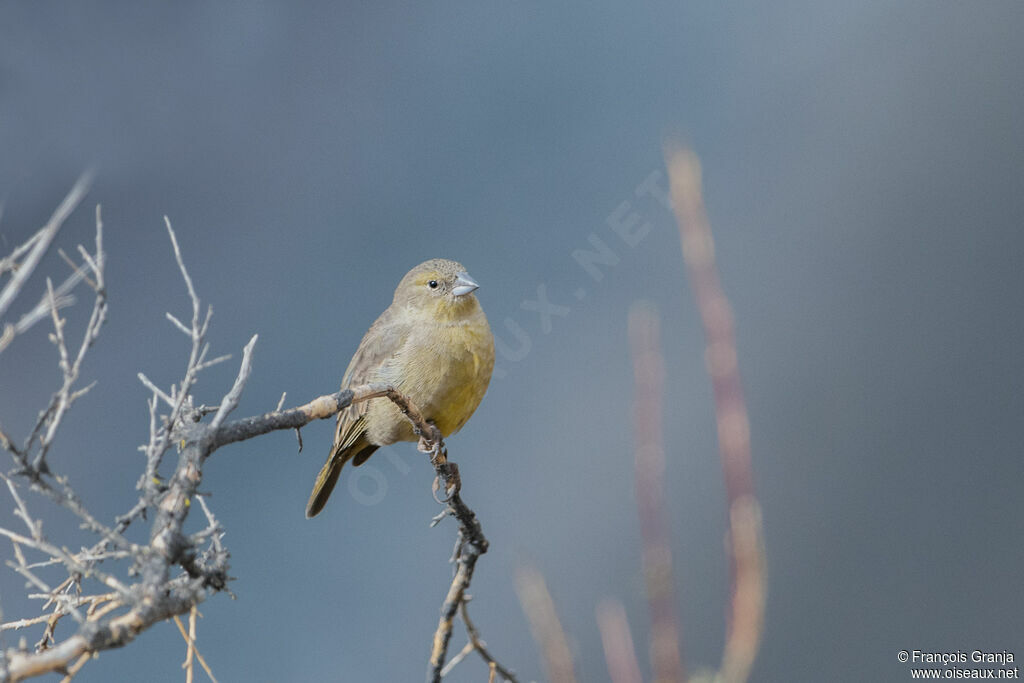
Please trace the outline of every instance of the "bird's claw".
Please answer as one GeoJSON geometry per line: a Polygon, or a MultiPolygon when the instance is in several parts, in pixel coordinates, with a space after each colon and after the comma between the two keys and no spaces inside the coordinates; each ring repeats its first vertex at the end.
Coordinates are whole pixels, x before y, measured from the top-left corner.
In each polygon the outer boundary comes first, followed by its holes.
{"type": "MultiPolygon", "coordinates": [[[[445,496],[443,497],[439,497],[438,493],[441,489],[441,476],[436,476],[433,483],[432,490],[433,497],[438,504],[447,505],[458,492],[459,488],[458,484],[450,484],[446,487],[445,496]]],[[[443,517],[447,513],[447,509],[441,516],[443,517]]]]}
{"type": "Polygon", "coordinates": [[[440,504],[447,504],[461,491],[461,480],[456,463],[450,463],[444,462],[444,474],[436,476],[433,485],[433,494],[436,501],[440,504]],[[445,498],[439,498],[437,494],[441,487],[442,477],[445,484],[445,498]]]}
{"type": "Polygon", "coordinates": [[[417,448],[419,451],[430,455],[432,464],[437,465],[439,457],[444,456],[446,461],[446,453],[443,448],[443,439],[440,431],[433,422],[429,422],[430,432],[426,434],[420,434],[417,448]]]}

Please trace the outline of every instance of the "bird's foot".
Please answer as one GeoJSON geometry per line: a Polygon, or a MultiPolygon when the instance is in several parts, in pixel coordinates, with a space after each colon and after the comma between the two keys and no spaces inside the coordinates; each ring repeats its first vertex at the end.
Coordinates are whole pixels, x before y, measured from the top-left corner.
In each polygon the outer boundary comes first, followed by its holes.
{"type": "Polygon", "coordinates": [[[420,434],[417,448],[419,451],[430,455],[431,464],[436,467],[441,463],[447,462],[447,454],[440,431],[432,421],[429,425],[431,429],[430,433],[426,434],[420,434]]]}
{"type": "Polygon", "coordinates": [[[433,496],[438,503],[446,505],[461,491],[461,479],[457,464],[445,461],[444,463],[437,466],[438,474],[435,478],[433,485],[433,496]],[[442,480],[444,483],[444,498],[439,497],[438,494],[442,487],[442,480]]]}

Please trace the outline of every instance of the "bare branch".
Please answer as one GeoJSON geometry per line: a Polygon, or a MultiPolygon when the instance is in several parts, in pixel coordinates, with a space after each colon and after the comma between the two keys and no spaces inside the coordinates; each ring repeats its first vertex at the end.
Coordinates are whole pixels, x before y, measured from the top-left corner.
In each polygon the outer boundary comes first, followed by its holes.
{"type": "Polygon", "coordinates": [[[334,416],[341,410],[352,404],[375,398],[386,397],[392,400],[408,417],[418,432],[429,431],[431,427],[416,407],[411,404],[408,399],[388,385],[382,384],[365,384],[340,391],[333,394],[321,396],[304,405],[294,408],[270,412],[263,415],[246,418],[226,423],[218,428],[214,440],[216,447],[247,439],[276,430],[299,428],[317,419],[326,419],[334,416]]]}
{"type": "MultiPolygon", "coordinates": [[[[191,393],[200,372],[230,356],[211,358],[206,337],[212,313],[208,307],[205,316],[169,219],[164,221],[193,310],[189,326],[170,314],[166,317],[190,339],[190,350],[182,379],[167,392],[141,373],[137,377],[149,393],[150,437],[145,447],[146,463],[137,502],[111,526],[102,523],[90,513],[66,479],[52,472],[45,459],[70,406],[93,385],[78,386],[83,360],[96,339],[107,315],[101,211],[97,206],[95,252],[78,248],[83,263],[57,288],[48,279],[46,296],[31,316],[52,318],[62,380],[20,449],[1,431],[0,444],[9,450],[30,488],[77,516],[83,528],[100,537],[94,545],[74,553],[43,537],[41,522],[31,515],[14,479],[2,475],[28,534],[0,527],[0,536],[11,542],[15,559],[7,563],[36,587],[48,613],[0,624],[0,633],[36,625],[46,626],[35,652],[0,645],[0,681],[15,681],[49,672],[63,672],[69,680],[96,652],[128,644],[140,633],[161,621],[176,619],[187,643],[186,669],[191,680],[195,660],[213,677],[195,645],[197,606],[216,592],[228,592],[228,553],[222,543],[223,531],[199,490],[205,462],[219,447],[276,430],[300,428],[313,420],[329,418],[353,403],[379,398],[390,399],[409,420],[435,470],[435,491],[443,491],[445,509],[434,521],[450,515],[457,520],[456,573],[443,606],[431,656],[430,680],[439,681],[447,654],[453,618],[460,609],[472,646],[488,664],[491,681],[498,675],[515,682],[513,675],[494,661],[467,614],[465,604],[476,561],[489,547],[475,514],[461,499],[458,466],[450,462],[439,431],[408,398],[389,385],[369,383],[317,398],[302,406],[283,410],[285,395],[271,413],[230,421],[252,372],[255,335],[246,343],[236,378],[215,408],[196,404],[191,393]],[[70,330],[58,312],[70,302],[69,291],[84,278],[96,290],[92,312],[77,347],[69,343],[70,330]],[[147,545],[130,543],[123,534],[133,520],[146,517],[148,510],[153,514],[147,545]],[[185,520],[197,500],[209,524],[198,533],[184,534],[185,520]],[[62,564],[68,576],[54,588],[37,574],[37,570],[62,564]],[[77,630],[57,643],[53,629],[68,614],[78,621],[77,630]],[[159,477],[160,465],[173,443],[177,450],[174,471],[168,479],[159,477]],[[110,571],[114,560],[129,560],[127,582],[110,571]],[[106,591],[89,596],[84,583],[105,585],[106,591]],[[187,632],[177,617],[188,612],[191,616],[187,632]],[[157,412],[162,403],[171,410],[165,417],[157,412]],[[97,564],[109,561],[101,572],[97,564]]],[[[80,182],[47,226],[0,265],[16,274],[2,291],[12,300],[84,190],[80,182]]]]}
{"type": "Polygon", "coordinates": [[[447,675],[470,654],[475,651],[476,647],[472,641],[468,641],[459,652],[448,661],[443,668],[441,672],[442,678],[447,675]]]}
{"type": "Polygon", "coordinates": [[[24,455],[20,449],[16,446],[11,438],[0,427],[0,446],[9,451],[14,456],[16,461],[19,462],[24,459],[24,455]]]}
{"type": "Polygon", "coordinates": [[[223,398],[219,407],[210,424],[210,428],[213,432],[218,428],[227,416],[237,408],[242,392],[252,371],[252,353],[259,336],[254,334],[243,350],[243,356],[239,372],[231,389],[223,398]]]}
{"type": "MultiPolygon", "coordinates": [[[[3,332],[0,336],[0,351],[4,350],[15,337],[24,333],[38,322],[50,315],[51,305],[49,293],[43,295],[39,302],[19,319],[17,323],[5,325],[3,332]]],[[[62,309],[75,304],[75,297],[70,293],[78,283],[85,279],[85,270],[80,267],[76,267],[72,274],[54,290],[55,301],[57,309],[62,309]]]]}
{"type": "Polygon", "coordinates": [[[169,312],[165,312],[165,316],[170,322],[187,336],[191,338],[192,334],[192,330],[187,326],[182,323],[179,319],[169,312]]]}
{"type": "MultiPolygon", "coordinates": [[[[198,322],[198,318],[200,307],[200,301],[194,287],[190,276],[185,265],[175,233],[170,222],[169,217],[165,216],[164,219],[166,227],[172,243],[173,249],[178,266],[186,286],[193,308],[193,317],[191,330],[195,331],[199,329],[198,322]]],[[[186,326],[178,324],[183,328],[186,326]]]]}
{"type": "Polygon", "coordinates": [[[187,644],[187,649],[186,660],[183,664],[182,668],[186,669],[186,683],[191,683],[194,677],[193,670],[193,657],[198,661],[212,683],[217,683],[217,680],[213,674],[211,669],[196,646],[195,641],[196,637],[198,609],[194,607],[190,610],[188,631],[187,633],[180,619],[177,615],[173,618],[176,625],[187,644]]]}
{"type": "MultiPolygon", "coordinates": [[[[9,271],[16,271],[19,266],[18,260],[35,246],[37,242],[43,235],[45,228],[41,228],[35,233],[24,243],[15,248],[10,254],[0,259],[0,276],[9,271]]],[[[2,219],[4,210],[4,204],[0,201],[0,219],[2,219]]]]}
{"type": "Polygon", "coordinates": [[[650,305],[641,302],[633,305],[629,310],[628,331],[634,369],[634,447],[636,499],[643,545],[643,566],[651,627],[650,632],[652,669],[656,681],[684,681],[685,677],[679,643],[680,637],[671,546],[662,483],[666,466],[662,432],[664,369],[665,364],[660,345],[660,322],[656,310],[650,305]]]}
{"type": "Polygon", "coordinates": [[[196,368],[201,371],[218,364],[229,360],[232,358],[232,354],[224,354],[209,360],[203,360],[196,368]]]}
{"type": "Polygon", "coordinates": [[[493,656],[480,636],[479,632],[475,625],[469,618],[468,609],[469,596],[466,596],[460,606],[459,614],[465,624],[469,641],[470,651],[477,651],[488,665],[491,671],[491,681],[495,675],[501,675],[503,679],[512,683],[518,683],[518,680],[513,673],[501,665],[493,656]]]}
{"type": "Polygon", "coordinates": [[[16,650],[7,652],[9,680],[16,681],[54,671],[60,671],[82,655],[125,645],[133,640],[139,634],[154,624],[187,611],[207,597],[210,591],[197,585],[196,581],[186,581],[183,577],[169,584],[169,592],[163,599],[149,607],[138,607],[125,614],[109,620],[90,623],[76,634],[51,648],[37,653],[28,653],[16,650]]]}
{"type": "Polygon", "coordinates": [[[105,256],[102,245],[102,220],[99,207],[96,208],[96,223],[95,254],[88,259],[96,289],[93,308],[73,361],[70,356],[63,334],[63,322],[57,311],[56,295],[51,282],[47,279],[48,301],[55,331],[54,338],[60,357],[60,366],[64,380],[61,387],[41,414],[22,450],[27,452],[45,426],[46,431],[41,441],[41,447],[31,467],[37,475],[46,472],[45,457],[65,413],[73,402],[84,393],[75,390],[74,386],[78,378],[86,354],[97,338],[106,318],[107,305],[104,278],[105,256]]]}
{"type": "Polygon", "coordinates": [[[693,151],[686,149],[668,149],[667,156],[672,201],[680,233],[684,259],[705,332],[707,361],[713,387],[720,453],[728,498],[733,585],[725,647],[720,673],[722,680],[728,683],[741,683],[747,680],[759,647],[763,626],[765,594],[765,566],[760,507],[754,491],[751,458],[749,422],[739,374],[731,307],[721,287],[714,256],[714,246],[709,222],[702,199],[700,163],[693,151]]]}
{"type": "Polygon", "coordinates": [[[86,276],[84,269],[73,261],[66,253],[63,249],[58,248],[58,253],[61,257],[72,269],[72,277],[76,276],[76,275],[85,280],[94,290],[98,288],[95,282],[86,276]]]}
{"type": "Polygon", "coordinates": [[[596,615],[607,666],[612,683],[643,683],[625,610],[621,602],[613,600],[607,600],[598,605],[596,615]]]}
{"type": "Polygon", "coordinates": [[[571,652],[555,608],[554,603],[543,577],[538,570],[524,566],[517,571],[516,586],[522,608],[530,624],[530,629],[535,641],[541,647],[549,682],[554,683],[575,683],[576,679],[574,671],[571,652]]]}
{"type": "Polygon", "coordinates": [[[67,668],[67,673],[64,678],[62,678],[60,683],[69,683],[92,657],[91,653],[85,653],[73,664],[67,668]]]}
{"type": "Polygon", "coordinates": [[[168,406],[173,408],[175,404],[174,400],[167,394],[157,386],[143,373],[139,372],[137,376],[142,383],[159,398],[165,402],[168,406]]]}
{"type": "Polygon", "coordinates": [[[80,178],[57,208],[47,223],[30,241],[32,245],[25,258],[20,264],[14,265],[14,260],[4,264],[4,269],[14,270],[12,277],[0,292],[0,319],[4,315],[39,262],[66,220],[88,192],[92,177],[92,173],[86,173],[80,178]]]}

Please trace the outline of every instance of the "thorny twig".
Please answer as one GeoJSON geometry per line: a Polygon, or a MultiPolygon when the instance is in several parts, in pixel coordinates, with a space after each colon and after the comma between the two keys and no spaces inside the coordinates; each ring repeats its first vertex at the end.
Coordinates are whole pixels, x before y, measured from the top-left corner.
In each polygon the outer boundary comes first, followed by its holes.
{"type": "MultiPolygon", "coordinates": [[[[97,206],[95,252],[78,249],[83,262],[58,288],[48,281],[44,301],[13,326],[0,326],[0,352],[12,338],[49,313],[63,381],[20,446],[0,429],[0,446],[10,452],[17,468],[3,477],[28,534],[0,527],[0,534],[12,543],[15,560],[7,563],[34,585],[53,612],[0,624],[0,633],[45,623],[46,630],[35,651],[5,647],[0,634],[0,682],[15,681],[53,671],[65,672],[67,681],[98,651],[122,646],[156,623],[191,613],[189,630],[183,634],[188,645],[186,667],[191,677],[192,662],[198,660],[213,681],[213,674],[195,647],[195,608],[214,593],[227,590],[229,553],[222,543],[223,532],[198,489],[205,460],[221,446],[277,430],[299,428],[316,419],[327,419],[353,403],[381,397],[393,401],[412,423],[437,473],[434,487],[445,492],[443,516],[452,515],[459,524],[455,576],[444,603],[431,654],[430,680],[440,680],[455,614],[461,607],[472,645],[488,663],[492,681],[497,674],[514,681],[513,675],[494,661],[465,612],[466,593],[478,558],[488,547],[475,513],[461,500],[458,467],[449,461],[439,432],[405,396],[386,384],[362,385],[321,397],[292,409],[278,409],[260,416],[229,421],[251,374],[255,334],[245,347],[234,384],[215,407],[195,406],[191,392],[199,372],[229,357],[210,358],[207,337],[212,310],[203,311],[169,219],[164,221],[191,305],[189,324],[168,313],[166,318],[189,339],[190,352],[182,380],[167,391],[138,374],[149,394],[150,437],[143,449],[146,459],[139,499],[110,526],[92,517],[68,481],[52,472],[46,457],[68,408],[90,388],[78,386],[82,361],[96,339],[106,317],[105,261],[100,214],[97,206]],[[19,480],[78,517],[83,528],[100,537],[94,545],[75,554],[48,540],[19,492],[19,480]],[[94,306],[79,345],[71,351],[59,309],[71,303],[70,291],[84,279],[95,292],[94,306]],[[123,535],[129,524],[152,513],[149,541],[145,544],[130,543],[123,535]],[[189,536],[183,532],[185,519],[196,500],[206,515],[208,527],[189,536]],[[78,624],[75,632],[56,642],[53,633],[62,616],[73,616],[78,624]],[[51,587],[38,570],[63,565],[68,577],[51,587]],[[160,477],[161,463],[174,444],[178,455],[172,475],[160,477]],[[125,578],[111,569],[98,570],[98,562],[114,565],[129,559],[125,578]],[[89,595],[83,592],[95,582],[105,586],[106,592],[89,595]],[[25,551],[41,554],[44,559],[30,560],[25,551]],[[169,407],[169,414],[160,415],[159,406],[169,407]]],[[[84,195],[87,181],[81,180],[44,228],[0,263],[0,274],[14,273],[0,292],[0,320],[71,211],[84,195]]]]}
{"type": "Polygon", "coordinates": [[[458,537],[453,558],[456,563],[456,571],[442,606],[438,625],[434,636],[428,669],[427,680],[435,683],[442,680],[442,674],[452,633],[454,617],[467,598],[466,592],[470,585],[477,561],[488,549],[488,544],[476,515],[463,501],[460,494],[461,484],[457,465],[447,460],[447,455],[437,429],[431,425],[419,424],[420,435],[429,434],[428,443],[433,445],[432,463],[436,472],[435,489],[441,488],[448,496],[441,502],[446,505],[444,513],[435,519],[435,524],[445,513],[455,518],[458,524],[458,537]]]}
{"type": "Polygon", "coordinates": [[[0,260],[0,275],[7,271],[14,273],[7,283],[0,291],[0,320],[4,316],[65,222],[87,193],[91,182],[91,174],[87,173],[80,178],[55,211],[46,225],[42,228],[27,242],[14,250],[12,254],[0,260]]]}

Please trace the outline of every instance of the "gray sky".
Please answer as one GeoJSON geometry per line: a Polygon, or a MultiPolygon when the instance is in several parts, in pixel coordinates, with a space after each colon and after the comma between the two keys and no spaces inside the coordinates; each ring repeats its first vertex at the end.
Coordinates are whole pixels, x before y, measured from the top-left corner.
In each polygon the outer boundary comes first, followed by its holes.
{"type": "MultiPolygon", "coordinates": [[[[139,370],[165,385],[177,380],[186,359],[186,341],[162,318],[166,309],[185,316],[188,304],[161,221],[171,217],[201,298],[214,307],[213,351],[236,353],[258,331],[256,366],[239,414],[263,413],[287,390],[290,404],[335,390],[353,349],[408,268],[441,255],[468,265],[497,336],[515,350],[505,320],[527,332],[529,351],[498,356],[501,372],[474,418],[448,445],[492,545],[474,578],[474,617],[495,653],[527,679],[544,677],[511,583],[517,566],[528,561],[544,573],[573,646],[580,681],[607,681],[593,609],[606,596],[624,601],[640,654],[646,660],[647,627],[632,476],[627,308],[640,297],[661,309],[667,360],[666,479],[686,659],[691,669],[719,661],[728,588],[725,504],[700,330],[670,213],[633,190],[660,166],[665,135],[682,135],[699,152],[723,282],[734,306],[769,560],[768,622],[754,680],[906,680],[898,650],[1009,650],[1024,659],[1021,424],[1024,177],[1024,88],[1020,88],[1024,7],[1018,2],[614,3],[505,3],[183,3],[158,4],[6,3],[0,6],[0,242],[7,250],[40,226],[83,168],[99,169],[89,202],[104,204],[111,318],[84,371],[100,383],[67,420],[54,459],[101,517],[129,506],[148,424],[139,370]],[[607,218],[626,201],[653,226],[643,241],[629,248],[608,228],[607,218]],[[595,234],[621,257],[596,283],[571,257],[595,234]],[[570,311],[544,331],[539,316],[521,307],[540,287],[570,311]]],[[[199,646],[221,681],[420,681],[449,571],[453,524],[429,530],[431,470],[409,444],[373,456],[385,486],[373,500],[349,493],[347,479],[320,518],[305,520],[303,507],[332,435],[327,422],[304,429],[305,452],[285,433],[225,448],[208,463],[203,488],[227,530],[237,602],[220,595],[204,605],[199,646]]],[[[0,423],[20,435],[58,382],[55,357],[41,327],[0,355],[0,423]]],[[[160,625],[125,650],[103,654],[75,680],[179,680],[184,646],[172,625],[160,625]]],[[[230,386],[234,364],[204,374],[197,398],[211,403],[230,386]]],[[[77,212],[58,241],[66,249],[91,238],[91,208],[77,212]]],[[[20,614],[21,580],[8,571],[0,579],[5,614],[20,614]]],[[[469,660],[450,680],[482,681],[483,666],[469,660]]],[[[60,539],[68,521],[52,514],[46,530],[60,539]]],[[[56,256],[43,269],[65,272],[56,256]]]]}

